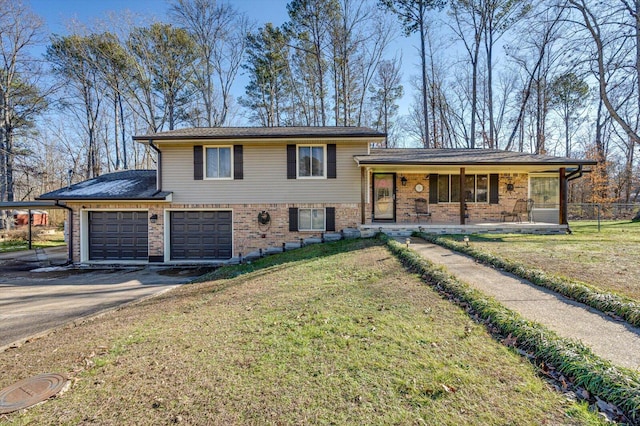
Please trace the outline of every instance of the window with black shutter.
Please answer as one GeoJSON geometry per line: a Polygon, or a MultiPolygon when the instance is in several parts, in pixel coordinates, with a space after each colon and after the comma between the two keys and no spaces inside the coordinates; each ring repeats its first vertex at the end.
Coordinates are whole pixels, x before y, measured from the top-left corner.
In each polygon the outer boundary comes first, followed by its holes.
{"type": "Polygon", "coordinates": [[[233,153],[234,175],[234,179],[239,180],[243,179],[243,145],[233,145],[233,153]]]}
{"type": "Polygon", "coordinates": [[[199,145],[193,146],[193,160],[194,180],[203,180],[203,146],[199,145]]]}
{"type": "Polygon", "coordinates": [[[287,146],[287,179],[296,179],[297,175],[296,152],[296,145],[291,144],[287,146]]]}
{"type": "Polygon", "coordinates": [[[289,230],[290,232],[294,232],[298,231],[298,208],[289,208],[289,230]]]}
{"type": "Polygon", "coordinates": [[[489,186],[490,195],[489,199],[489,203],[492,204],[499,204],[499,175],[497,174],[490,174],[489,179],[490,179],[489,186]]]}

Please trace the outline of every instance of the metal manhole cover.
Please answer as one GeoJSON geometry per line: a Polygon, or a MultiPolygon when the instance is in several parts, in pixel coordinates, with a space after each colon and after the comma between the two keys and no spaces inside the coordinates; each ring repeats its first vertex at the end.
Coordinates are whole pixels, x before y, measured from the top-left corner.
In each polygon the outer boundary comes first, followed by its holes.
{"type": "Polygon", "coordinates": [[[65,386],[67,380],[63,375],[52,373],[46,373],[22,380],[1,390],[0,391],[0,414],[10,413],[14,411],[32,406],[53,396],[60,392],[65,386]]]}

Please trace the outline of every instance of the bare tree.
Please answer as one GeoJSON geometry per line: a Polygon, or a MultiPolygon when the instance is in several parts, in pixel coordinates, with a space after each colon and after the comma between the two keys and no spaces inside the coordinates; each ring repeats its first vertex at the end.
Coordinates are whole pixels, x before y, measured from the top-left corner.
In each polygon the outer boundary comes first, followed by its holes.
{"type": "Polygon", "coordinates": [[[480,50],[483,34],[487,25],[486,16],[483,12],[483,0],[452,0],[450,12],[454,20],[450,25],[453,31],[462,42],[465,49],[468,55],[471,66],[471,102],[470,123],[468,148],[476,148],[476,119],[478,112],[478,70],[480,58],[480,50]]]}
{"type": "MultiPolygon", "coordinates": [[[[15,0],[0,0],[0,177],[0,201],[14,201],[14,166],[16,155],[14,140],[16,132],[32,125],[32,120],[45,106],[44,99],[39,89],[34,82],[38,67],[28,53],[31,47],[41,41],[42,33],[42,21],[19,1],[15,0]]],[[[3,210],[0,214],[0,226],[7,228],[12,224],[3,210]]]]}
{"type": "MultiPolygon", "coordinates": [[[[562,8],[555,7],[551,4],[542,3],[534,15],[534,25],[526,26],[522,32],[519,43],[517,42],[507,48],[507,54],[520,68],[522,75],[522,88],[518,97],[519,108],[506,144],[505,149],[509,150],[513,149],[516,136],[520,135],[518,150],[523,151],[523,139],[525,124],[525,115],[532,95],[536,96],[535,101],[539,106],[543,105],[542,93],[550,67],[558,60],[558,50],[554,46],[560,38],[563,19],[565,14],[562,8]]],[[[544,137],[537,132],[536,151],[544,151],[544,137]]],[[[538,118],[538,129],[544,128],[541,118],[538,118]]],[[[545,112],[537,106],[536,111],[545,112]]]]}
{"type": "MultiPolygon", "coordinates": [[[[375,85],[375,89],[373,89],[372,101],[377,111],[374,123],[377,130],[381,128],[385,134],[389,134],[393,124],[391,120],[396,114],[398,110],[397,100],[403,96],[403,87],[401,84],[401,60],[398,59],[382,61],[379,65],[377,74],[374,81],[375,85]]],[[[385,147],[391,147],[388,136],[385,142],[385,147]]]]}
{"type": "Polygon", "coordinates": [[[388,10],[398,16],[402,23],[407,36],[413,33],[417,32],[420,38],[421,68],[422,81],[421,82],[422,104],[421,108],[425,118],[420,120],[425,129],[420,132],[423,136],[423,146],[427,148],[431,147],[431,143],[429,137],[429,124],[428,113],[429,109],[428,100],[428,89],[427,66],[426,61],[427,51],[426,47],[427,37],[428,19],[427,12],[431,9],[442,6],[443,2],[439,0],[379,0],[379,3],[388,10]]]}
{"type": "Polygon", "coordinates": [[[245,14],[241,13],[229,3],[212,0],[175,0],[170,10],[170,14],[180,26],[188,31],[195,42],[198,60],[194,64],[193,76],[195,88],[199,96],[201,107],[191,111],[191,122],[195,125],[202,125],[216,127],[227,124],[232,95],[231,89],[240,68],[246,47],[246,36],[249,32],[249,22],[245,14]]]}
{"type": "Polygon", "coordinates": [[[573,22],[588,33],[592,43],[584,46],[593,59],[596,77],[598,81],[600,97],[609,114],[635,144],[640,143],[640,137],[633,124],[623,117],[619,112],[621,106],[613,103],[610,95],[613,88],[625,81],[636,81],[636,86],[629,89],[635,92],[636,106],[640,110],[640,16],[640,1],[631,2],[626,0],[621,0],[603,3],[593,4],[584,0],[568,0],[568,6],[576,12],[578,16],[573,22]],[[633,67],[621,66],[627,63],[629,58],[633,58],[633,67]],[[633,36],[626,36],[630,29],[633,36]]]}

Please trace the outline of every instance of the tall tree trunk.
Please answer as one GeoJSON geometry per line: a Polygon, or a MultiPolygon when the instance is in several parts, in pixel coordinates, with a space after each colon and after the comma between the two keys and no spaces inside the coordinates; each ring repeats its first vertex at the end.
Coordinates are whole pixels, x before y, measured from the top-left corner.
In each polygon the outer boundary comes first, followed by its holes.
{"type": "Polygon", "coordinates": [[[123,100],[121,95],[118,91],[117,98],[118,96],[118,101],[120,117],[122,148],[122,153],[123,169],[128,169],[127,153],[126,132],[126,126],[124,118],[124,111],[123,100]]]}
{"type": "Polygon", "coordinates": [[[117,101],[117,95],[114,91],[113,105],[114,121],[114,133],[115,155],[115,169],[120,171],[121,165],[120,155],[119,136],[119,115],[117,101]]]}
{"type": "Polygon", "coordinates": [[[491,28],[488,34],[490,38],[488,42],[487,53],[487,103],[489,118],[489,148],[494,149],[497,145],[497,140],[495,128],[495,124],[493,102],[492,65],[492,49],[493,41],[491,28]]]}
{"type": "MultiPolygon", "coordinates": [[[[424,121],[424,139],[423,144],[425,148],[431,148],[429,130],[428,107],[428,97],[427,93],[428,89],[426,59],[426,37],[425,33],[426,29],[424,23],[424,18],[419,19],[419,26],[421,50],[421,60],[422,82],[422,94],[424,121]]],[[[419,16],[424,17],[425,12],[423,3],[419,1],[419,16]]]]}

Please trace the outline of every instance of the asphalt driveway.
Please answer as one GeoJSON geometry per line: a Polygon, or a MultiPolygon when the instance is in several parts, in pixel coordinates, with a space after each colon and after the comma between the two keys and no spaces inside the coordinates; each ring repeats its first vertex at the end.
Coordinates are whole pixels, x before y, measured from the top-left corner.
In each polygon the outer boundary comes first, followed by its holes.
{"type": "Polygon", "coordinates": [[[188,282],[207,271],[203,270],[150,267],[138,267],[122,269],[77,269],[58,267],[54,265],[66,261],[66,248],[44,249],[0,254],[0,351],[14,344],[43,333],[53,328],[84,318],[129,302],[152,296],[188,282]]]}

